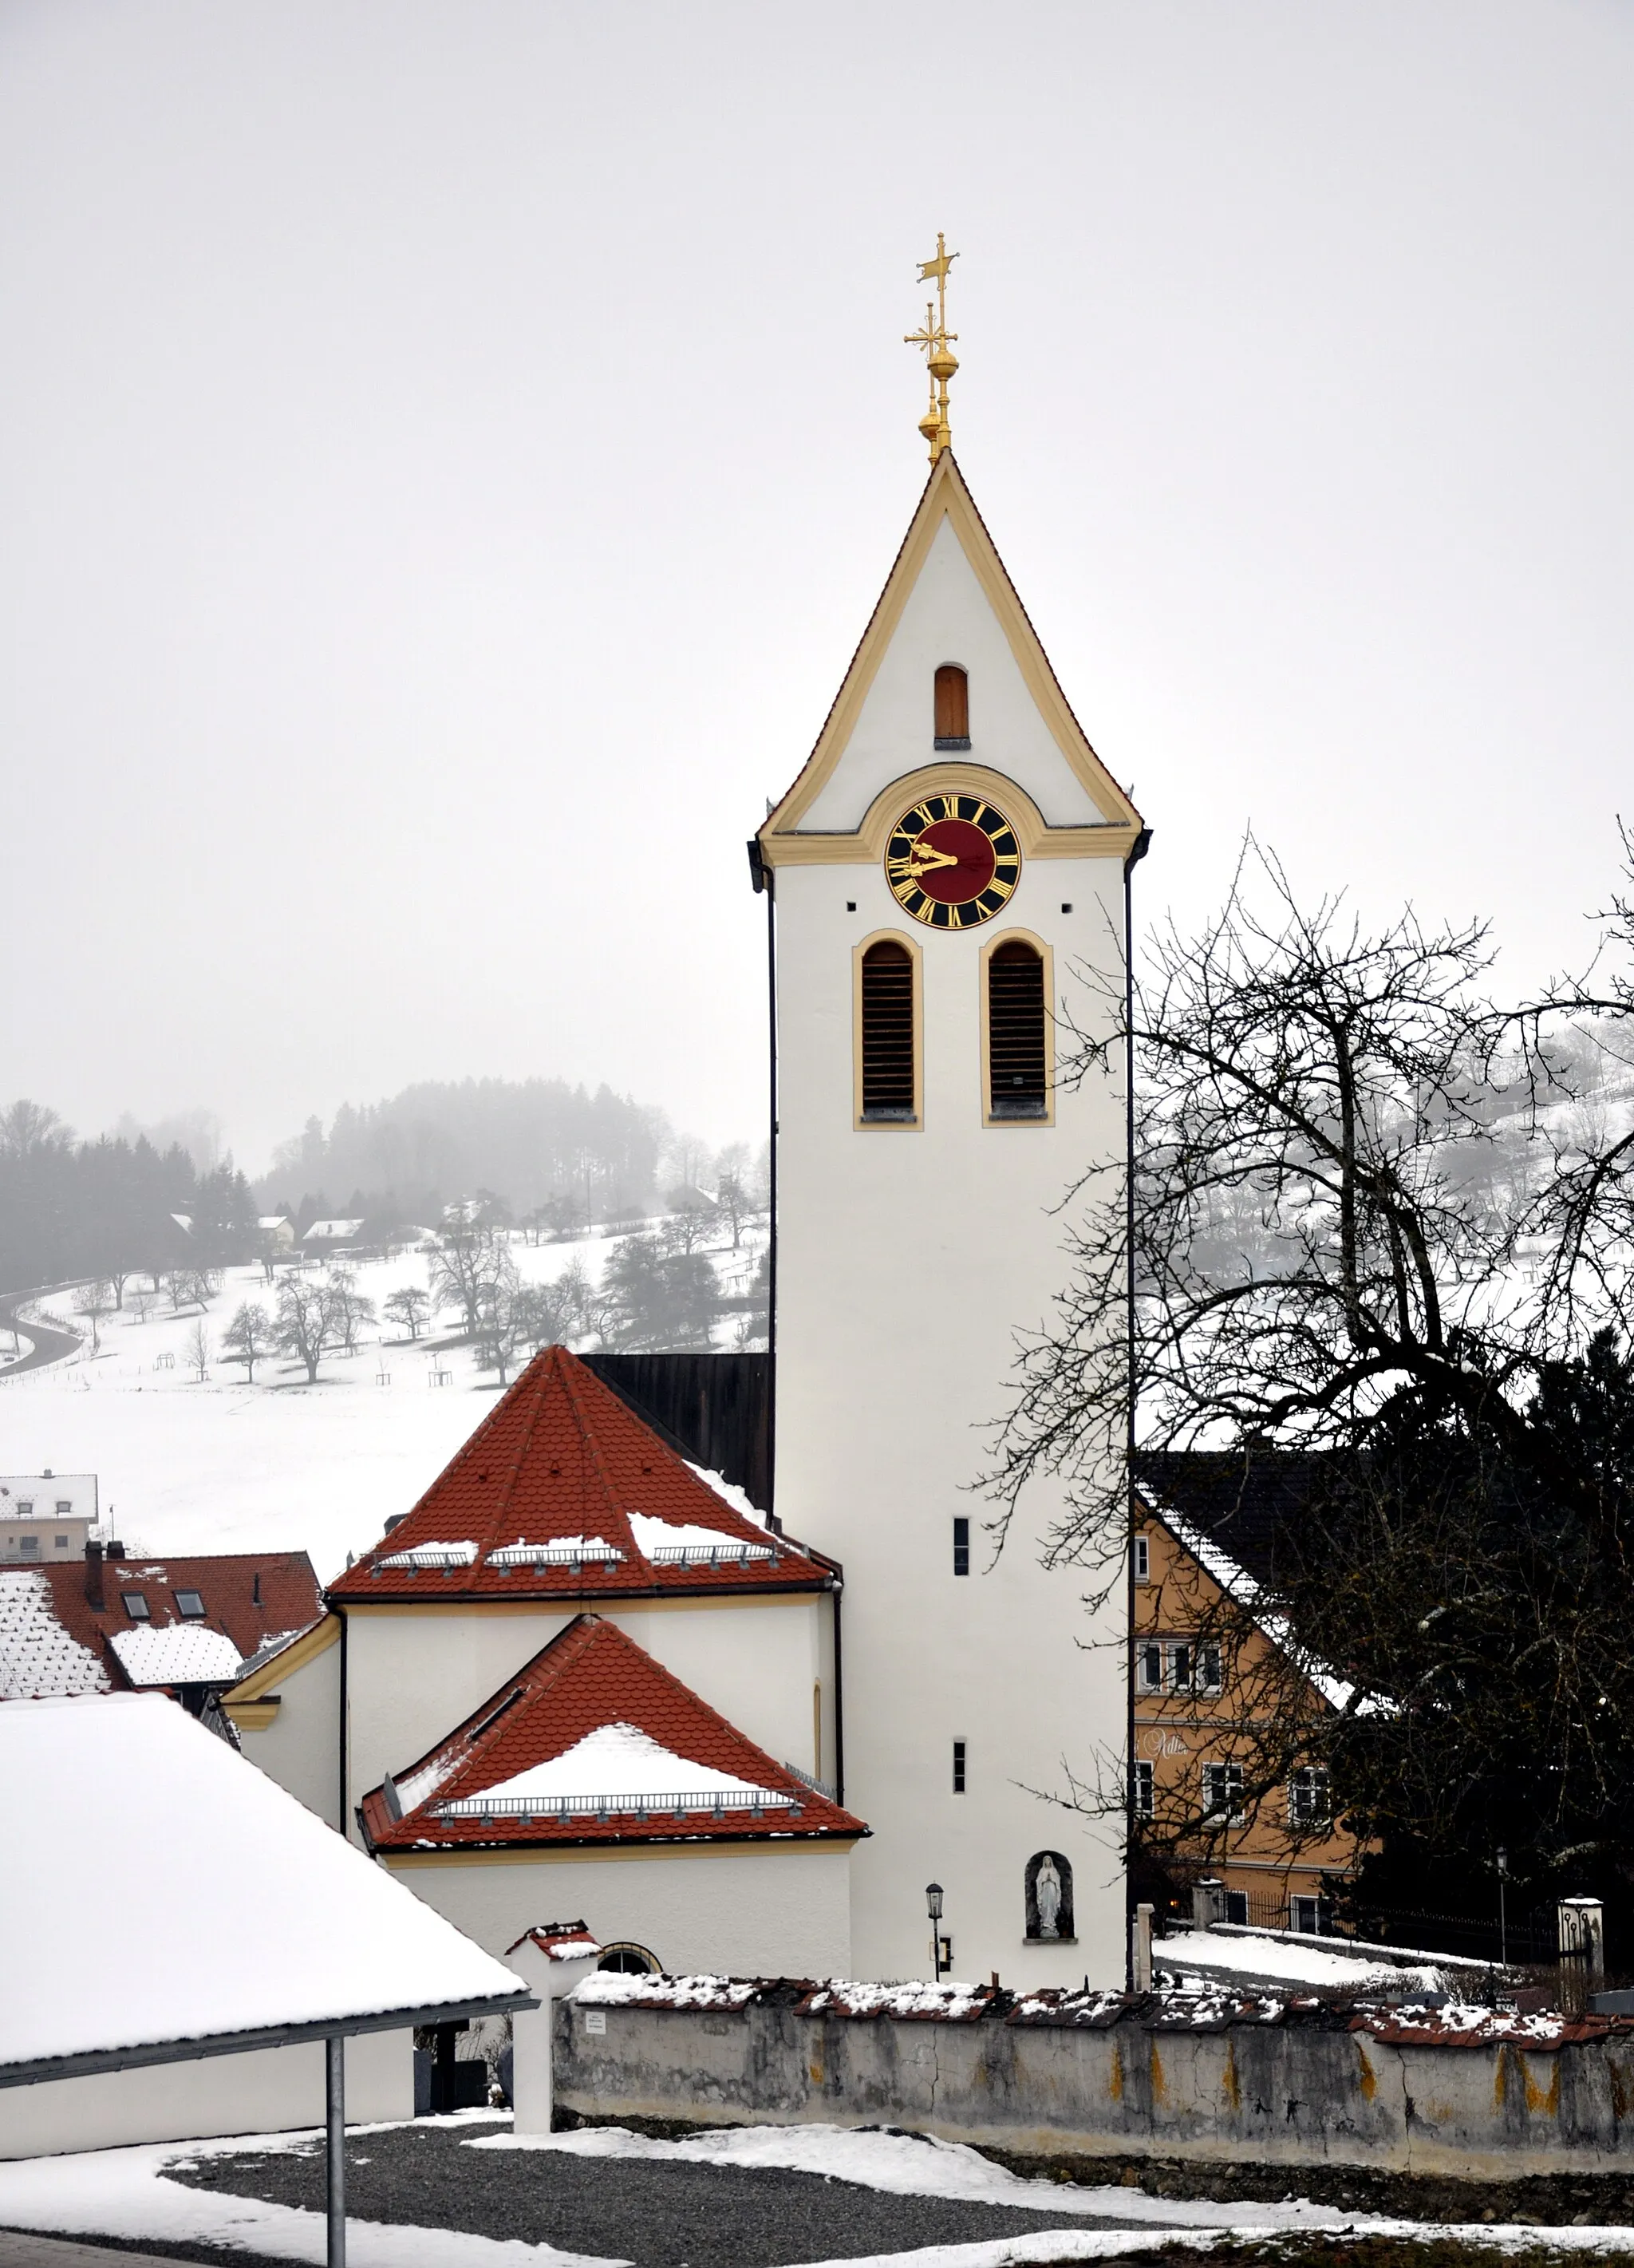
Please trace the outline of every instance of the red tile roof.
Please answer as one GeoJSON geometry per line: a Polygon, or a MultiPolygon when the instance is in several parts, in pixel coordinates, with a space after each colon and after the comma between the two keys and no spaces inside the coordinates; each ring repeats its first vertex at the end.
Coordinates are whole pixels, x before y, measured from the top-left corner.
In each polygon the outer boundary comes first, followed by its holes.
{"type": "MultiPolygon", "coordinates": [[[[52,1616],[62,1630],[104,1664],[111,1690],[128,1690],[131,1684],[108,1640],[121,1632],[178,1625],[223,1632],[247,1660],[276,1636],[298,1632],[316,1622],[323,1609],[312,1563],[303,1551],[177,1557],[155,1555],[106,1561],[100,1568],[100,1608],[87,1594],[96,1585],[85,1559],[40,1563],[26,1572],[45,1581],[52,1616]],[[178,1592],[197,1591],[204,1609],[202,1616],[182,1616],[177,1603],[178,1592]],[[146,1616],[133,1616],[124,1602],[127,1594],[139,1594],[148,1609],[146,1616]]],[[[58,1689],[41,1655],[42,1697],[58,1689]]]]}
{"type": "Polygon", "coordinates": [[[829,1563],[743,1515],[705,1482],[568,1349],[554,1345],[534,1359],[408,1516],[331,1587],[329,1596],[341,1604],[407,1600],[561,1598],[825,1588],[834,1580],[829,1563]],[[630,1514],[719,1536],[716,1562],[651,1559],[630,1526],[630,1514]],[[573,1558],[570,1544],[595,1539],[618,1557],[573,1558]],[[438,1565],[428,1546],[465,1547],[462,1557],[438,1565]],[[387,1564],[416,1550],[426,1555],[416,1566],[387,1564]],[[551,1557],[526,1557],[528,1545],[551,1557]]]}
{"type": "Polygon", "coordinates": [[[613,1844],[855,1837],[868,1832],[862,1822],[755,1745],[613,1624],[591,1613],[580,1615],[436,1748],[364,1797],[361,1808],[366,1836],[375,1848],[387,1851],[520,1845],[613,1844]],[[594,1732],[616,1724],[632,1726],[675,1756],[788,1800],[762,1808],[665,1810],[655,1804],[646,1816],[609,1806],[559,1812],[553,1796],[487,1815],[464,1807],[501,1784],[563,1755],[594,1732]]]}

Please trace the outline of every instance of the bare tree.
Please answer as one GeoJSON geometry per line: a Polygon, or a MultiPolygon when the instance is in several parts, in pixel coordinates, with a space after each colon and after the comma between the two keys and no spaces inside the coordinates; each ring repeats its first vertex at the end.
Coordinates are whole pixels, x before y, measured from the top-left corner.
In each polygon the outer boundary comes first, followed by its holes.
{"type": "MultiPolygon", "coordinates": [[[[1445,1867],[1466,1886],[1502,1840],[1542,1884],[1576,1852],[1627,1877],[1634,1854],[1634,1679],[1623,1635],[1634,1606],[1634,1371],[1605,1326],[1626,1314],[1634,1253],[1626,1234],[1629,1145],[1609,1116],[1601,1131],[1558,1109],[1571,1070],[1548,1055],[1547,1016],[1596,1010],[1581,990],[1538,1006],[1518,1056],[1516,1016],[1486,997],[1490,954],[1483,924],[1428,931],[1410,914],[1371,934],[1333,901],[1303,911],[1275,861],[1250,848],[1226,908],[1196,939],[1161,932],[1130,989],[1091,985],[1072,1073],[1118,1068],[1130,1042],[1141,1073],[1132,1186],[1115,1157],[1094,1162],[1074,1193],[1071,1278],[1053,1327],[1023,1348],[1015,1401],[990,1473],[999,1534],[1030,1478],[1059,1476],[1069,1506],[1049,1549],[1081,1563],[1097,1596],[1122,1579],[1131,1476],[1212,1458],[1244,1506],[1299,1473],[1299,1519],[1286,1524],[1270,1586],[1180,1602],[1187,1646],[1222,1663],[1224,1690],[1207,1713],[1241,1776],[1243,1806],[1285,1801],[1294,1769],[1321,1769],[1357,1834],[1381,1841],[1373,1872],[1445,1867]]],[[[1195,1779],[1136,1832],[1146,1848],[1207,1850],[1223,1826],[1195,1779]]],[[[1086,1758],[1064,1800],[1096,1811],[1123,1808],[1121,1765],[1086,1758]]],[[[1613,983],[1596,1012],[1621,1011],[1613,983]]]]}
{"type": "Polygon", "coordinates": [[[206,1381],[209,1365],[214,1351],[212,1336],[204,1316],[201,1314],[195,1322],[185,1341],[185,1351],[189,1363],[196,1368],[199,1383],[206,1381]]]}
{"type": "Polygon", "coordinates": [[[329,1289],[330,1327],[348,1354],[356,1353],[361,1329],[378,1321],[375,1302],[357,1292],[355,1277],[351,1270],[336,1265],[330,1270],[329,1289]]]}
{"type": "Polygon", "coordinates": [[[411,1341],[416,1341],[429,1315],[430,1303],[427,1293],[417,1286],[407,1285],[391,1293],[384,1301],[382,1312],[386,1319],[407,1329],[411,1341]]]}
{"type": "Polygon", "coordinates": [[[144,1325],[154,1304],[154,1294],[144,1289],[138,1289],[131,1292],[129,1304],[130,1310],[139,1323],[144,1325]]]}
{"type": "Polygon", "coordinates": [[[509,1252],[499,1249],[484,1285],[475,1337],[480,1367],[497,1370],[500,1387],[505,1386],[531,1314],[531,1302],[509,1252]]]}
{"type": "Polygon", "coordinates": [[[75,1312],[84,1317],[90,1326],[93,1358],[99,1351],[99,1321],[114,1309],[114,1302],[112,1286],[107,1279],[98,1278],[85,1284],[76,1292],[73,1302],[75,1312]]]}
{"type": "Polygon", "coordinates": [[[272,1320],[260,1304],[247,1303],[240,1304],[223,1336],[222,1347],[227,1359],[245,1365],[247,1382],[253,1384],[254,1363],[270,1356],[278,1344],[272,1320]]]}
{"type": "Polygon", "coordinates": [[[495,1278],[503,1247],[489,1227],[452,1225],[444,1234],[431,1263],[431,1290],[439,1305],[458,1309],[467,1337],[476,1336],[485,1299],[495,1278]]]}
{"type": "Polygon", "coordinates": [[[732,1229],[733,1252],[740,1248],[741,1233],[744,1223],[754,1209],[742,1173],[735,1166],[722,1172],[718,1180],[716,1200],[718,1210],[727,1219],[732,1229]]]}
{"type": "Polygon", "coordinates": [[[305,1278],[290,1275],[280,1284],[274,1337],[279,1349],[303,1362],[309,1383],[316,1382],[320,1363],[330,1334],[331,1322],[329,1286],[320,1278],[305,1278]]]}

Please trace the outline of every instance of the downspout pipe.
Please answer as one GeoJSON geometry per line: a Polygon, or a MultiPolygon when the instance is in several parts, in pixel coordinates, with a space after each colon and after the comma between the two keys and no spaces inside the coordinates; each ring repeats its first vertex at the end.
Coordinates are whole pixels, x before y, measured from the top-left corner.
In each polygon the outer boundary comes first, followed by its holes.
{"type": "Polygon", "coordinates": [[[773,871],[766,863],[758,837],[751,837],[747,846],[753,888],[766,898],[767,916],[769,1193],[769,1221],[768,1256],[769,1318],[768,1322],[767,1504],[764,1508],[773,1532],[782,1532],[776,1513],[777,1379],[778,1256],[778,1047],[775,895],[773,871]]]}
{"type": "Polygon", "coordinates": [[[1135,1211],[1134,1167],[1136,1138],[1132,880],[1133,870],[1151,848],[1152,828],[1142,827],[1123,864],[1123,923],[1125,1035],[1125,1212],[1126,1262],[1125,1312],[1127,1392],[1125,1453],[1129,1532],[1126,1537],[1126,1701],[1125,1874],[1126,1894],[1126,1990],[1135,1990],[1132,1876],[1129,1860],[1135,1845],[1136,1638],[1136,1594],[1132,1539],[1137,1432],[1135,1211]]]}

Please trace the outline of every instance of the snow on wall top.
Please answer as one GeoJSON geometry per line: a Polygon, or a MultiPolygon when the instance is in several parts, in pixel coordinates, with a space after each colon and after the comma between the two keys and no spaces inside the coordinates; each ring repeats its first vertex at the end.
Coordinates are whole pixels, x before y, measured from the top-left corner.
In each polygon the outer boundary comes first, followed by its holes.
{"type": "Polygon", "coordinates": [[[224,1633],[197,1624],[179,1623],[160,1628],[135,1628],[113,1633],[108,1643],[134,1688],[205,1683],[228,1683],[239,1679],[243,1660],[232,1640],[224,1633]]]}
{"type": "Polygon", "coordinates": [[[55,1613],[51,1587],[43,1571],[0,1572],[0,1700],[14,1701],[55,1695],[89,1695],[108,1692],[112,1683],[100,1659],[66,1631],[55,1613]]]}
{"type": "Polygon", "coordinates": [[[520,1981],[185,1712],[156,1694],[18,1702],[0,1711],[0,1783],[5,1785],[9,1834],[8,1886],[22,1910],[48,1913],[64,1946],[91,1944],[107,1933],[109,1852],[117,1854],[121,1931],[141,1955],[124,1963],[116,1992],[92,1962],[11,1962],[5,1974],[0,2071],[9,2063],[208,2038],[269,2027],[332,2021],[504,1996],[526,1990],[520,1981]]]}
{"type": "Polygon", "coordinates": [[[1159,2032],[1216,2032],[1232,2025],[1314,2026],[1364,2034],[1399,2047],[1474,2049],[1509,2043],[1537,2053],[1608,2036],[1634,2037],[1634,2016],[1569,2015],[1551,2009],[1534,2014],[1457,2004],[1393,2007],[1305,1995],[1284,1998],[1245,1994],[1220,1989],[1135,1993],[1049,1988],[1028,1993],[963,1983],[876,1983],[839,1979],[737,1978],[709,1975],[677,1977],[596,1972],[583,1980],[572,1996],[576,2004],[657,2012],[742,2011],[763,2003],[790,2008],[798,2015],[858,2021],[1000,2021],[1012,2026],[1106,2029],[1125,2022],[1159,2032]]]}

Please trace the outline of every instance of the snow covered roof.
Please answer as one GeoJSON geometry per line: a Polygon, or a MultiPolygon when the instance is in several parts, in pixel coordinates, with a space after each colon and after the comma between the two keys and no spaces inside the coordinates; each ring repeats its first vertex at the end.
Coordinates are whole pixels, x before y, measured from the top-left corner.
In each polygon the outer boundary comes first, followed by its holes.
{"type": "Polygon", "coordinates": [[[112,1682],[99,1649],[94,1651],[69,1632],[56,1616],[46,1569],[0,1572],[0,1701],[13,1701],[50,1695],[88,1695],[109,1691],[112,1682]]]}
{"type": "Polygon", "coordinates": [[[507,1958],[526,1944],[531,1944],[556,1962],[600,1956],[604,1948],[582,1920],[541,1924],[528,1931],[506,1949],[507,1958]]]}
{"type": "Polygon", "coordinates": [[[65,1958],[9,1963],[0,2043],[0,2084],[50,2074],[61,2059],[150,2061],[249,2043],[257,2034],[372,2029],[517,2002],[522,1983],[184,1711],[152,1694],[17,1703],[0,1711],[0,1782],[6,1788],[8,1891],[20,1911],[48,1915],[65,1958]],[[72,1954],[107,1938],[110,1852],[117,1853],[117,1901],[122,1941],[132,1950],[111,1991],[104,1967],[72,1954]]]}
{"type": "Polygon", "coordinates": [[[852,1837],[866,1833],[864,1824],[748,1740],[609,1621],[582,1614],[438,1746],[364,1797],[361,1810],[371,1845],[384,1852],[476,1845],[852,1837]]]}
{"type": "Polygon", "coordinates": [[[95,1521],[98,1515],[98,1476],[94,1474],[46,1474],[37,1475],[0,1475],[0,1521],[29,1521],[42,1524],[55,1517],[95,1521]]]}
{"type": "Polygon", "coordinates": [[[353,1219],[334,1219],[313,1221],[303,1235],[301,1241],[332,1241],[356,1237],[364,1226],[364,1218],[353,1219]]]}
{"type": "Polygon", "coordinates": [[[108,1642],[132,1688],[205,1683],[232,1683],[241,1674],[243,1658],[230,1637],[197,1622],[178,1622],[161,1628],[136,1626],[113,1633],[108,1642]]]}
{"type": "Polygon", "coordinates": [[[331,1587],[336,1602],[360,1603],[419,1597],[523,1598],[827,1588],[834,1579],[829,1566],[791,1540],[772,1531],[741,1492],[681,1456],[589,1367],[564,1348],[552,1346],[533,1359],[416,1506],[378,1546],[331,1587]]]}
{"type": "Polygon", "coordinates": [[[116,1690],[130,1685],[235,1680],[273,1643],[284,1644],[320,1618],[321,1602],[313,1570],[305,1553],[279,1552],[102,1562],[98,1568],[75,1558],[0,1575],[0,1698],[116,1690]],[[157,1660],[217,1666],[149,1673],[157,1660]],[[132,1638],[162,1642],[130,1650],[116,1641],[132,1638]],[[170,1649],[173,1638],[188,1649],[186,1654],[170,1649]]]}

